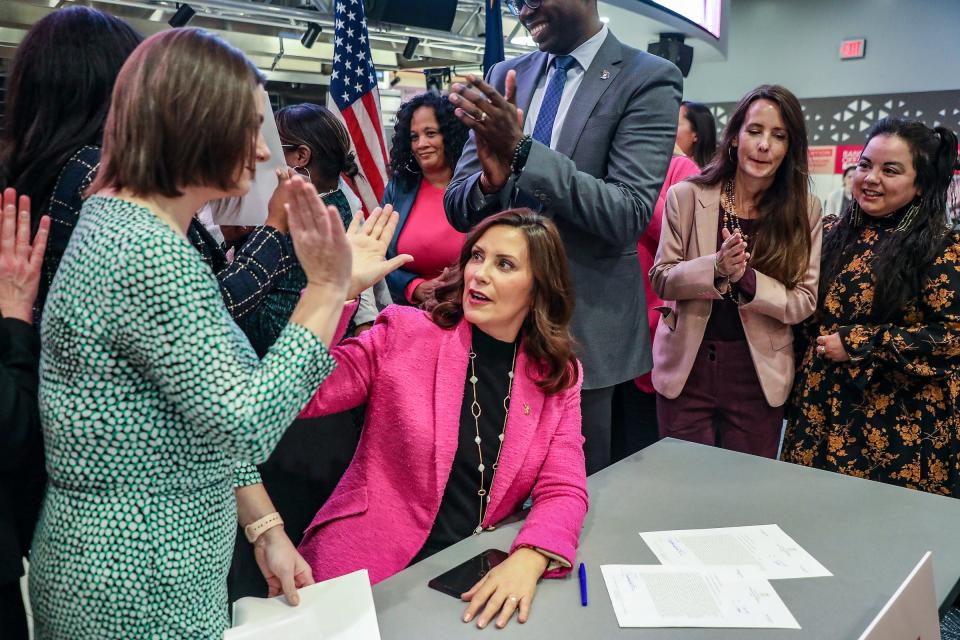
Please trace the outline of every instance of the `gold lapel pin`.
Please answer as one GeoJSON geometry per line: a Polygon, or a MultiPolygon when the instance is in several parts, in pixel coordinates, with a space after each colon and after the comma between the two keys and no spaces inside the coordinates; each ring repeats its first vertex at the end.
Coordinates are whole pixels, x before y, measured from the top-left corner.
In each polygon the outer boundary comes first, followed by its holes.
{"type": "Polygon", "coordinates": [[[526,403],[524,403],[523,407],[523,411],[524,415],[529,415],[530,413],[530,408],[528,404],[526,403]]]}
{"type": "Polygon", "coordinates": [[[609,70],[605,69],[604,69],[599,77],[603,80],[607,80],[610,78],[610,74],[609,70]]]}

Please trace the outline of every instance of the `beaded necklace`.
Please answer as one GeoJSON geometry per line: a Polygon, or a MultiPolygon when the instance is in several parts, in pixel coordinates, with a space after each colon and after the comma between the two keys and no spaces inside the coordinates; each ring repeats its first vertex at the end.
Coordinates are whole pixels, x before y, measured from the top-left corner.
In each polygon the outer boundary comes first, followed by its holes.
{"type": "Polygon", "coordinates": [[[729,179],[724,184],[721,196],[721,207],[723,211],[724,225],[731,234],[739,233],[744,242],[749,244],[749,236],[742,230],[736,210],[736,199],[733,179],[729,179]]]}
{"type": "MultiPolygon", "coordinates": [[[[490,499],[487,491],[484,487],[485,472],[486,468],[483,460],[482,443],[479,421],[482,411],[478,401],[477,388],[478,379],[476,375],[475,362],[476,354],[471,347],[469,355],[471,372],[469,380],[472,386],[473,399],[471,410],[475,423],[475,442],[477,446],[479,464],[477,468],[480,474],[480,486],[477,492],[480,501],[478,524],[473,533],[478,535],[482,530],[482,526],[485,516],[486,506],[490,499]]],[[[503,426],[499,438],[497,456],[491,468],[492,475],[490,486],[492,487],[498,465],[504,439],[515,368],[517,353],[517,345],[515,343],[511,369],[507,374],[509,381],[507,394],[502,401],[505,412],[503,426]]]]}

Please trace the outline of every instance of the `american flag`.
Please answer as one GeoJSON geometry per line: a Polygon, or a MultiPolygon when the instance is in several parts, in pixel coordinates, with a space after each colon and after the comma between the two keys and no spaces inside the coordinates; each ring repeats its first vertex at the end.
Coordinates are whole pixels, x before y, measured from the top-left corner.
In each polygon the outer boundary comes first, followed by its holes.
{"type": "Polygon", "coordinates": [[[337,0],[335,6],[335,31],[333,68],[328,103],[332,102],[341,115],[348,130],[364,180],[358,180],[355,186],[368,212],[378,205],[382,197],[387,180],[388,155],[385,148],[376,73],[372,58],[362,0],[337,0]]]}

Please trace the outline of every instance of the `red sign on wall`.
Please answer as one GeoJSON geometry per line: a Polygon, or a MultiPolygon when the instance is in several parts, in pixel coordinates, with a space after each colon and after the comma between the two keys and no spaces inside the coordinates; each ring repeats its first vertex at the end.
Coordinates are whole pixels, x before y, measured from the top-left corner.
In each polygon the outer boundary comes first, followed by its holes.
{"type": "Polygon", "coordinates": [[[840,52],[840,58],[845,60],[848,59],[857,59],[865,57],[865,39],[860,38],[858,39],[849,39],[841,41],[840,52]]]}
{"type": "Polygon", "coordinates": [[[862,145],[842,145],[837,147],[836,158],[836,162],[834,172],[841,175],[845,167],[852,165],[856,165],[859,161],[860,156],[864,148],[862,145]]]}

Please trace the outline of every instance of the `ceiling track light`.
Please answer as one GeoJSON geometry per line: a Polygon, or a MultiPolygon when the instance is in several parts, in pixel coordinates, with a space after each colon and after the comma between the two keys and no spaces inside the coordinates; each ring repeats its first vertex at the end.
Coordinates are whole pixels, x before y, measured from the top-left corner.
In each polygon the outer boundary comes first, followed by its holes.
{"type": "Polygon", "coordinates": [[[168,22],[169,25],[174,28],[179,28],[187,25],[196,13],[194,9],[187,3],[178,4],[178,8],[168,22]]]}
{"type": "Polygon", "coordinates": [[[322,26],[315,22],[308,22],[306,31],[303,34],[300,41],[303,46],[308,49],[312,48],[317,39],[322,31],[322,26]]]}
{"type": "Polygon", "coordinates": [[[402,53],[403,57],[408,60],[412,60],[416,50],[421,41],[420,38],[412,36],[409,37],[402,53]]]}

